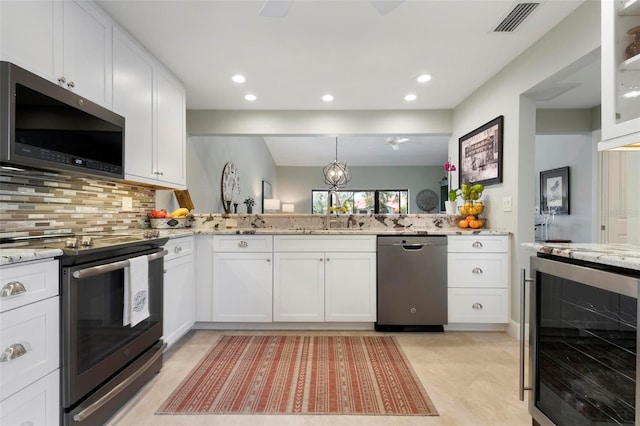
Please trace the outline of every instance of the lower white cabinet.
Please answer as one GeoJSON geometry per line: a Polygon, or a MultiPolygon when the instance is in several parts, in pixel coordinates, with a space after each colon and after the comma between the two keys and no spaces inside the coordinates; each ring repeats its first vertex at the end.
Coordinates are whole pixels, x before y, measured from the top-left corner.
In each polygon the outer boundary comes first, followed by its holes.
{"type": "Polygon", "coordinates": [[[459,236],[448,236],[447,274],[448,278],[448,323],[483,323],[487,324],[496,323],[508,323],[509,316],[509,237],[505,235],[483,235],[459,236]]]}
{"type": "Polygon", "coordinates": [[[274,294],[273,301],[274,321],[309,322],[374,322],[376,318],[376,269],[375,236],[312,236],[274,236],[274,294]]]}
{"type": "Polygon", "coordinates": [[[273,257],[271,241],[272,236],[244,236],[227,235],[223,236],[214,236],[213,272],[212,319],[217,322],[272,322],[272,300],[273,272],[272,263],[273,257]]]}
{"type": "Polygon", "coordinates": [[[169,240],[165,246],[168,254],[165,258],[165,263],[163,309],[163,339],[169,348],[191,329],[195,321],[196,313],[196,303],[195,298],[196,292],[193,257],[194,237],[188,236],[169,240]]]}
{"type": "Polygon", "coordinates": [[[60,384],[60,373],[57,369],[28,386],[20,392],[0,402],[0,425],[58,425],[60,420],[60,406],[59,402],[60,384]]]}
{"type": "Polygon", "coordinates": [[[213,295],[213,235],[201,234],[195,237],[196,246],[195,255],[196,293],[196,321],[203,322],[209,322],[213,320],[212,309],[213,295]]]}

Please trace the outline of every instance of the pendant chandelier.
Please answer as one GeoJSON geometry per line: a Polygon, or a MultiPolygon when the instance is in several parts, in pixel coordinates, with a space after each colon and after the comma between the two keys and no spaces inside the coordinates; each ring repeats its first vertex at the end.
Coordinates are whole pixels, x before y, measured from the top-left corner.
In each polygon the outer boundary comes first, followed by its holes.
{"type": "Polygon", "coordinates": [[[328,164],[323,168],[323,173],[325,178],[325,182],[332,190],[346,185],[351,179],[351,174],[345,162],[338,161],[338,139],[336,136],[336,156],[335,161],[328,164]]]}

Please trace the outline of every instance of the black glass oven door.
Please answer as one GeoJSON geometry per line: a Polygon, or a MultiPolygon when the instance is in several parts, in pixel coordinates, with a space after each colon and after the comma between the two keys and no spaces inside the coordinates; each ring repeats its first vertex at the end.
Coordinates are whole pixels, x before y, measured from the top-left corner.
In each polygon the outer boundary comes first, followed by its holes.
{"type": "MultiPolygon", "coordinates": [[[[150,316],[133,327],[123,324],[124,298],[124,279],[125,269],[121,268],[84,278],[73,278],[73,272],[97,266],[96,264],[83,265],[63,269],[63,358],[65,363],[63,369],[66,376],[64,392],[68,398],[67,403],[73,403],[122,368],[149,347],[158,341],[162,333],[162,295],[163,259],[159,259],[149,262],[149,306],[150,316]]],[[[115,262],[123,259],[114,259],[109,262],[115,262]]]]}

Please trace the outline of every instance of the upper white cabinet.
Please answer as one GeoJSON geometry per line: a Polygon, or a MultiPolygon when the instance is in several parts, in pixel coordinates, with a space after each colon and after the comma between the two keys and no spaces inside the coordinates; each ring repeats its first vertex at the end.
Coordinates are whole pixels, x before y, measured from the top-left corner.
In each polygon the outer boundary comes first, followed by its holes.
{"type": "Polygon", "coordinates": [[[113,33],[113,108],[115,112],[124,116],[126,120],[125,131],[125,179],[165,187],[184,188],[186,183],[185,148],[186,127],[185,120],[185,92],[180,82],[173,77],[149,54],[133,38],[115,26],[113,33]]]}
{"type": "Polygon", "coordinates": [[[640,26],[640,0],[602,0],[601,5],[602,33],[602,45],[601,49],[602,61],[602,140],[599,144],[599,150],[611,149],[635,144],[640,148],[640,53],[640,33],[629,34],[629,31],[640,26]],[[629,47],[635,41],[637,47],[629,47]]]}
{"type": "Polygon", "coordinates": [[[1,46],[1,58],[24,68],[58,84],[98,104],[111,108],[112,92],[111,33],[111,21],[93,2],[67,0],[63,1],[49,0],[0,2],[1,23],[0,28],[1,46]]]}

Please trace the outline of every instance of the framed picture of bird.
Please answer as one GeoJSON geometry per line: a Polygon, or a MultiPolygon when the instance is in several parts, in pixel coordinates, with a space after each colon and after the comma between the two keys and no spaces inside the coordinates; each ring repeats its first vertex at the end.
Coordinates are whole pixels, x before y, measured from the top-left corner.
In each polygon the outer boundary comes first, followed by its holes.
{"type": "Polygon", "coordinates": [[[541,213],[550,212],[555,212],[555,214],[570,214],[570,200],[569,196],[570,192],[570,179],[569,166],[540,172],[540,209],[541,213]]]}

